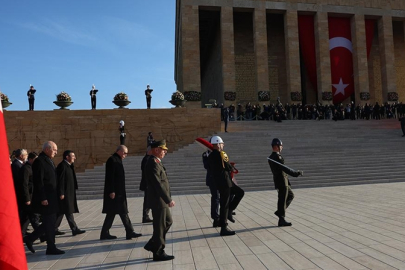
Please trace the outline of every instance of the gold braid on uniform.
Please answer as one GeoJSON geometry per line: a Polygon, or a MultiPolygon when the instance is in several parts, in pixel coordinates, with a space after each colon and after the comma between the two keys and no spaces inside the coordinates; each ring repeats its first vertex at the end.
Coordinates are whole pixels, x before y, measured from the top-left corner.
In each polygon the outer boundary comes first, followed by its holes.
{"type": "Polygon", "coordinates": [[[222,161],[223,168],[225,168],[225,166],[224,162],[229,162],[229,159],[227,155],[224,151],[222,151],[220,152],[222,161]]]}

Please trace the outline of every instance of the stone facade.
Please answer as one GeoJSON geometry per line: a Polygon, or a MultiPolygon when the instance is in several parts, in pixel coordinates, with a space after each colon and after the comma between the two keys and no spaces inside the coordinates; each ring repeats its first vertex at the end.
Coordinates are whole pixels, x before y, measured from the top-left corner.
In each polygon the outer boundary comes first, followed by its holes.
{"type": "Polygon", "coordinates": [[[71,150],[75,152],[77,159],[76,164],[76,170],[80,172],[98,165],[102,165],[115,150],[120,143],[119,120],[125,120],[126,144],[129,150],[129,155],[143,155],[146,150],[146,139],[149,131],[153,132],[155,140],[166,139],[170,153],[186,145],[193,143],[197,137],[206,137],[221,130],[220,115],[218,109],[205,109],[173,108],[174,109],[139,110],[125,109],[103,110],[75,110],[35,111],[31,112],[21,111],[4,111],[9,149],[25,148],[29,151],[40,152],[44,142],[52,139],[58,146],[58,153],[55,159],[56,164],[61,161],[63,150],[71,150]]]}
{"type": "Polygon", "coordinates": [[[353,47],[353,61],[356,102],[361,103],[359,96],[361,92],[370,92],[370,103],[387,101],[387,92],[398,92],[400,101],[405,102],[405,85],[403,73],[405,65],[404,53],[405,49],[405,1],[401,0],[269,0],[177,0],[176,51],[176,69],[175,80],[180,91],[202,91],[203,99],[201,103],[188,101],[187,106],[204,106],[210,97],[216,97],[218,104],[223,102],[227,105],[240,102],[258,104],[258,91],[270,91],[270,103],[275,102],[278,96],[284,102],[291,102],[290,91],[305,91],[306,103],[315,103],[322,93],[332,91],[328,23],[328,16],[343,16],[351,19],[351,31],[353,47]],[[297,17],[301,14],[314,15],[318,92],[314,94],[314,88],[309,81],[300,57],[297,17]],[[374,39],[369,58],[365,49],[366,40],[365,19],[374,19],[376,22],[374,39]],[[198,16],[196,10],[219,13],[221,24],[208,23],[198,16]],[[214,69],[205,68],[200,75],[202,87],[198,88],[198,73],[201,67],[196,65],[201,61],[209,62],[214,69]],[[211,55],[198,52],[198,46],[202,47],[211,46],[219,49],[213,49],[211,55]],[[217,33],[217,37],[208,41],[204,37],[199,35],[202,31],[217,33]],[[236,92],[236,101],[224,100],[224,92],[236,92]],[[189,60],[186,55],[193,54],[189,60]],[[193,76],[188,76],[193,69],[193,76]],[[195,15],[198,18],[188,18],[195,15]],[[198,60],[198,55],[204,59],[198,60]]]}

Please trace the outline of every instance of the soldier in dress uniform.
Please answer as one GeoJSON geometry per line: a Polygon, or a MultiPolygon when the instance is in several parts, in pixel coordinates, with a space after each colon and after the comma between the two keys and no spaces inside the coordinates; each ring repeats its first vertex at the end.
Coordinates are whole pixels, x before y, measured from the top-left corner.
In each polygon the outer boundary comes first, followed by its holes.
{"type": "Polygon", "coordinates": [[[147,90],[146,88],[145,93],[147,104],[147,109],[150,109],[151,105],[151,101],[152,97],[151,94],[153,90],[154,89],[150,89],[150,85],[147,85],[147,90]]]}
{"type": "Polygon", "coordinates": [[[120,134],[120,145],[125,145],[126,134],[125,131],[125,123],[122,119],[119,123],[120,124],[119,128],[120,134]]]}
{"type": "Polygon", "coordinates": [[[148,207],[152,208],[153,224],[153,234],[151,238],[144,247],[147,251],[151,251],[153,254],[153,261],[165,261],[174,259],[174,256],[167,255],[164,250],[166,235],[173,222],[170,210],[169,208],[175,206],[175,202],[171,198],[170,188],[165,168],[162,163],[162,160],[166,154],[168,149],[164,140],[154,142],[151,146],[152,150],[152,155],[147,159],[145,170],[145,175],[147,183],[147,191],[148,207]]]}
{"type": "Polygon", "coordinates": [[[285,212],[288,207],[292,201],[294,197],[289,180],[288,179],[288,175],[295,177],[302,176],[303,172],[299,170],[295,171],[288,167],[283,165],[284,161],[283,157],[281,156],[281,152],[283,148],[283,143],[277,138],[272,139],[272,149],[273,151],[268,160],[273,176],[275,187],[278,191],[278,197],[277,210],[274,214],[279,217],[278,226],[289,226],[293,225],[285,220],[285,212]]]}
{"type": "Polygon", "coordinates": [[[29,104],[29,110],[32,110],[33,112],[34,108],[35,97],[34,95],[36,91],[34,88],[35,87],[31,85],[29,91],[28,89],[27,93],[29,104]]]}
{"type": "Polygon", "coordinates": [[[232,165],[229,163],[229,159],[227,155],[223,150],[224,143],[221,137],[217,136],[213,136],[211,139],[211,144],[213,145],[213,149],[212,153],[208,157],[208,164],[214,180],[214,182],[220,194],[220,217],[219,224],[221,227],[220,236],[234,235],[236,233],[227,228],[227,222],[229,210],[229,205],[232,183],[231,173],[233,169],[232,165]]]}
{"type": "Polygon", "coordinates": [[[92,109],[96,109],[96,95],[98,91],[99,90],[95,89],[95,85],[93,83],[92,87],[91,91],[90,89],[91,102],[92,109]]]}

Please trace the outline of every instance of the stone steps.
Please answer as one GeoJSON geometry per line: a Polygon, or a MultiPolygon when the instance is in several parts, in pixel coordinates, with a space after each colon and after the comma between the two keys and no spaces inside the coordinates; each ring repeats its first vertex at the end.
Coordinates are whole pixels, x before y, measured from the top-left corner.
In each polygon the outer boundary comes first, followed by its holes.
{"type": "MultiPolygon", "coordinates": [[[[267,158],[271,153],[271,141],[273,137],[279,137],[284,143],[283,155],[287,166],[304,171],[304,177],[290,178],[293,188],[302,188],[377,183],[383,183],[405,181],[404,173],[405,168],[404,159],[405,139],[400,136],[399,121],[392,120],[368,121],[363,120],[349,121],[286,121],[279,123],[268,121],[253,121],[231,122],[229,128],[230,133],[219,133],[225,142],[225,149],[231,160],[235,162],[239,173],[236,177],[239,185],[246,191],[274,189],[271,171],[267,162],[267,158]]],[[[206,171],[203,167],[201,155],[204,150],[196,142],[165,156],[163,162],[167,170],[173,195],[182,194],[189,194],[208,193],[209,191],[205,184],[206,171]]],[[[78,175],[79,188],[78,193],[78,199],[91,199],[102,198],[104,186],[104,178],[105,170],[104,166],[99,166],[78,175]]],[[[143,192],[138,190],[141,177],[140,164],[143,156],[130,156],[123,161],[126,171],[127,193],[128,197],[137,196],[143,196],[143,192]]]]}

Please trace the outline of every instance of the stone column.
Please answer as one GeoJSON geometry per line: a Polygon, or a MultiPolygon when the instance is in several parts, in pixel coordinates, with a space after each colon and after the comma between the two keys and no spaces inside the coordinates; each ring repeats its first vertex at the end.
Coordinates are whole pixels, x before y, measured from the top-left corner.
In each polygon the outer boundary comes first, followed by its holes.
{"type": "Polygon", "coordinates": [[[394,42],[393,38],[392,17],[390,16],[382,16],[378,21],[378,28],[379,44],[380,52],[381,68],[382,90],[382,98],[383,102],[388,101],[388,93],[396,93],[396,74],[395,63],[394,42]]]}
{"type": "MultiPolygon", "coordinates": [[[[229,91],[234,92],[236,91],[235,76],[235,57],[234,36],[233,13],[233,7],[229,6],[222,6],[221,9],[221,46],[222,64],[223,82],[223,86],[224,92],[229,91]]],[[[236,100],[238,100],[238,96],[236,96],[236,100]]],[[[223,103],[225,105],[231,105],[223,103]]],[[[231,101],[227,103],[232,103],[231,101]]]]}
{"type": "Polygon", "coordinates": [[[356,105],[362,102],[360,98],[361,93],[365,93],[361,95],[369,95],[369,86],[368,63],[367,54],[366,35],[364,15],[355,14],[351,19],[351,28],[353,51],[353,61],[354,83],[356,105]]]}
{"type": "Polygon", "coordinates": [[[301,92],[301,83],[300,62],[299,41],[298,20],[298,16],[297,11],[291,11],[287,10],[284,16],[285,47],[286,58],[287,84],[287,100],[284,102],[292,103],[291,96],[291,92],[301,92]]]}
{"type": "MultiPolygon", "coordinates": [[[[182,20],[181,24],[182,32],[182,63],[183,91],[194,91],[201,92],[200,58],[199,35],[199,10],[198,6],[193,6],[187,5],[182,7],[182,20]]],[[[194,107],[201,108],[201,102],[187,102],[186,105],[188,107],[194,107]]]]}
{"type": "Polygon", "coordinates": [[[328,17],[327,13],[318,12],[315,16],[314,20],[315,36],[315,49],[316,53],[317,75],[317,82],[318,100],[324,104],[332,102],[327,102],[322,100],[322,92],[332,92],[331,71],[330,57],[329,44],[329,38],[328,17]]]}
{"type": "MultiPolygon", "coordinates": [[[[269,76],[268,59],[267,36],[266,8],[256,8],[254,11],[254,19],[253,24],[255,57],[256,65],[256,91],[266,91],[270,95],[269,88],[269,76]]],[[[259,95],[256,95],[257,100],[259,95]]]]}

